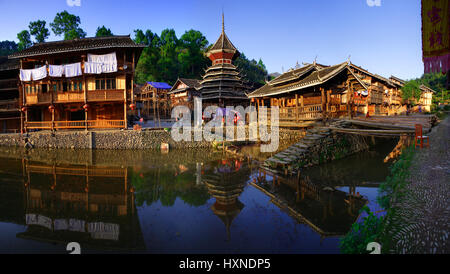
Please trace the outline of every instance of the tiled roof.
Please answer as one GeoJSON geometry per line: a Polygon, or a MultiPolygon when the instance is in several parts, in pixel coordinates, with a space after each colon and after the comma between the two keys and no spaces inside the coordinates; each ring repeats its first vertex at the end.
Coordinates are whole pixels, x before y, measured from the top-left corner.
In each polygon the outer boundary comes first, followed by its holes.
{"type": "Polygon", "coordinates": [[[221,50],[239,51],[236,48],[229,39],[224,31],[223,30],[220,36],[213,46],[211,47],[210,51],[221,50]]]}
{"type": "Polygon", "coordinates": [[[251,98],[255,97],[270,96],[289,92],[291,91],[303,89],[309,87],[318,85],[324,83],[332,78],[341,72],[348,67],[347,61],[346,62],[333,66],[323,68],[313,72],[304,78],[298,81],[286,85],[278,86],[272,85],[269,83],[258,89],[248,95],[251,98]]]}
{"type": "Polygon", "coordinates": [[[190,88],[193,88],[199,85],[199,80],[195,79],[183,78],[179,78],[179,80],[185,84],[190,88]]]}
{"type": "Polygon", "coordinates": [[[436,91],[427,86],[426,86],[422,84],[421,83],[420,88],[423,92],[424,91],[435,93],[436,93],[436,91]]]}
{"type": "Polygon", "coordinates": [[[394,86],[394,83],[390,80],[377,74],[370,73],[368,70],[364,69],[361,67],[355,65],[351,63],[350,64],[351,67],[356,69],[359,70],[359,71],[371,76],[388,84],[392,86],[394,86]]]}
{"type": "Polygon", "coordinates": [[[270,85],[275,85],[290,81],[295,80],[299,78],[308,72],[314,69],[315,68],[313,64],[309,64],[305,66],[297,69],[291,70],[287,72],[282,74],[269,82],[270,85]]]}
{"type": "Polygon", "coordinates": [[[9,55],[9,59],[28,57],[42,55],[46,55],[62,53],[81,51],[101,49],[118,48],[137,48],[141,49],[147,46],[143,45],[137,44],[128,35],[126,36],[95,37],[61,41],[38,43],[31,47],[19,52],[9,55]]]}

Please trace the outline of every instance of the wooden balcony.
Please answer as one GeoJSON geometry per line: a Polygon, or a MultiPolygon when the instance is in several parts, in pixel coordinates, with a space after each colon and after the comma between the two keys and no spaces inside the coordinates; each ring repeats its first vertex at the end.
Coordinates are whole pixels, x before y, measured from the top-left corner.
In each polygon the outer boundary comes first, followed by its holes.
{"type": "MultiPolygon", "coordinates": [[[[125,120],[89,120],[87,121],[81,120],[79,121],[53,121],[53,129],[86,129],[86,125],[88,129],[104,129],[121,128],[125,128],[125,120]]],[[[33,121],[29,122],[25,122],[26,129],[41,129],[39,130],[45,129],[49,130],[52,129],[52,121],[33,121]]]]}
{"type": "Polygon", "coordinates": [[[34,94],[26,94],[25,97],[25,101],[26,105],[39,104],[50,104],[51,102],[51,93],[36,93],[34,94]]]}
{"type": "MultiPolygon", "coordinates": [[[[94,91],[87,91],[87,101],[90,102],[113,101],[124,101],[124,90],[96,90],[94,91]]],[[[69,92],[53,92],[53,103],[81,103],[85,101],[85,96],[83,91],[71,91],[69,92]]],[[[52,104],[52,96],[51,91],[47,93],[43,93],[27,94],[25,97],[25,101],[27,105],[48,104],[52,104]]]]}
{"type": "Polygon", "coordinates": [[[53,102],[56,103],[60,103],[79,102],[84,102],[84,92],[56,92],[54,93],[53,102]]]}
{"type": "Polygon", "coordinates": [[[96,90],[94,91],[88,91],[87,94],[87,100],[91,102],[96,101],[122,101],[125,99],[124,96],[124,91],[122,90],[96,90]]]}

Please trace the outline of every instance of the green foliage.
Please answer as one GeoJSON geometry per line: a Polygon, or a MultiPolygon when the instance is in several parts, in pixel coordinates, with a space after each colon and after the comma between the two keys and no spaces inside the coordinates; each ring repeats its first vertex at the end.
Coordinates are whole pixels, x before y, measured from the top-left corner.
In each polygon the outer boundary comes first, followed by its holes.
{"type": "Polygon", "coordinates": [[[6,40],[4,41],[0,41],[0,56],[6,56],[18,51],[18,46],[14,41],[10,41],[6,40]]]}
{"type": "Polygon", "coordinates": [[[42,20],[36,20],[38,21],[30,22],[29,25],[30,34],[34,36],[37,43],[41,43],[46,41],[45,40],[51,35],[47,27],[46,29],[46,21],[42,20]]]}
{"type": "Polygon", "coordinates": [[[113,35],[112,31],[108,28],[107,28],[104,26],[100,27],[98,27],[96,31],[95,37],[104,37],[113,36],[113,35]]]}
{"type": "Polygon", "coordinates": [[[443,103],[450,100],[450,93],[448,89],[446,87],[447,76],[441,73],[429,73],[422,75],[422,77],[413,80],[416,81],[436,91],[436,92],[433,96],[433,104],[435,105],[438,103],[443,103]]]}
{"type": "Polygon", "coordinates": [[[421,93],[420,85],[420,81],[416,80],[409,80],[411,81],[407,81],[402,88],[402,98],[405,100],[410,100],[414,99],[417,101],[421,100],[420,99],[421,93]]]}
{"type": "Polygon", "coordinates": [[[19,42],[17,46],[18,50],[20,51],[25,49],[31,47],[32,44],[30,34],[27,30],[23,30],[17,34],[17,39],[18,37],[19,42]]]}
{"type": "Polygon", "coordinates": [[[408,181],[409,171],[414,153],[414,146],[411,146],[405,149],[404,149],[398,160],[390,167],[390,174],[387,178],[386,181],[381,184],[378,191],[377,201],[380,206],[387,210],[391,207],[391,201],[396,198],[400,197],[402,194],[402,190],[408,181]]]}
{"type": "Polygon", "coordinates": [[[384,218],[375,216],[373,212],[371,212],[369,208],[366,206],[361,209],[361,211],[365,211],[368,215],[364,217],[362,223],[354,223],[352,226],[350,231],[341,239],[340,244],[340,249],[342,253],[347,254],[367,254],[370,252],[366,250],[368,243],[377,241],[382,230],[383,222],[384,218]]]}
{"type": "Polygon", "coordinates": [[[244,75],[244,80],[245,78],[248,82],[253,83],[265,84],[265,81],[268,76],[268,73],[264,64],[261,59],[257,62],[257,61],[253,59],[251,60],[247,59],[247,58],[244,53],[240,53],[242,54],[235,60],[234,64],[240,69],[242,74],[244,75]]]}
{"type": "Polygon", "coordinates": [[[82,38],[86,37],[86,34],[79,26],[81,22],[80,17],[75,15],[71,14],[64,10],[64,11],[59,13],[55,16],[54,20],[50,25],[55,35],[59,36],[64,35],[64,40],[69,40],[77,38],[82,38]]]}
{"type": "MultiPolygon", "coordinates": [[[[166,82],[173,85],[177,78],[190,78],[199,79],[203,73],[203,69],[212,64],[205,54],[210,46],[205,36],[199,31],[191,29],[187,31],[178,39],[173,29],[167,29],[163,30],[160,37],[149,30],[145,31],[138,29],[133,32],[135,32],[134,42],[147,45],[149,47],[144,49],[137,65],[135,77],[136,82],[142,84],[148,81],[166,82]]],[[[254,60],[249,61],[243,54],[235,60],[235,65],[240,68],[245,79],[250,82],[263,84],[267,75],[267,71],[262,61],[257,62],[254,60]]]]}

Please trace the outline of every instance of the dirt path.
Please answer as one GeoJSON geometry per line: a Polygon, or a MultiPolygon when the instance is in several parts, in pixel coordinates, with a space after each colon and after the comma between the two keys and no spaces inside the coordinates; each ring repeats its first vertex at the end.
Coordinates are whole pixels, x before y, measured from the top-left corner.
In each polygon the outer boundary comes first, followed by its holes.
{"type": "Polygon", "coordinates": [[[393,242],[390,252],[406,254],[418,253],[423,254],[450,253],[449,238],[449,231],[450,209],[449,203],[450,191],[450,152],[449,148],[450,140],[450,116],[444,120],[427,135],[430,136],[430,148],[417,148],[412,163],[410,170],[410,177],[411,183],[407,185],[404,199],[393,205],[394,211],[389,221],[391,229],[387,233],[393,242]]]}

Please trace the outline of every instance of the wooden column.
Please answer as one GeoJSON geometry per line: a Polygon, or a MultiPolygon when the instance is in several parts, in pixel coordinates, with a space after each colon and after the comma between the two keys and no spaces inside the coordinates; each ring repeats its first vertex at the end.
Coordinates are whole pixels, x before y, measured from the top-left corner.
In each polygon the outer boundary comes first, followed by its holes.
{"type": "MultiPolygon", "coordinates": [[[[20,84],[19,95],[19,104],[21,115],[21,133],[22,135],[25,131],[26,132],[24,117],[24,112],[23,114],[22,107],[24,107],[26,105],[25,92],[25,87],[22,81],[20,81],[20,76],[19,78],[20,84]]],[[[20,60],[20,69],[24,68],[23,67],[23,62],[21,58],[20,60]]]]}
{"type": "Polygon", "coordinates": [[[300,120],[299,119],[299,115],[298,102],[298,94],[295,94],[295,111],[296,121],[300,120]]]}
{"type": "MultiPolygon", "coordinates": [[[[124,129],[127,129],[127,74],[124,70],[125,85],[124,83],[124,129]]],[[[123,60],[123,64],[125,64],[126,58],[126,54],[124,51],[123,60]]]]}
{"type": "Polygon", "coordinates": [[[132,57],[132,70],[131,87],[131,103],[134,104],[134,84],[135,62],[135,53],[133,50],[132,57]]]}
{"type": "MultiPolygon", "coordinates": [[[[83,87],[84,103],[86,106],[87,102],[87,87],[88,87],[85,74],[83,72],[82,80],[82,84],[84,88],[83,87]]],[[[85,130],[88,131],[88,109],[84,109],[85,113],[85,130]]],[[[82,64],[83,70],[85,65],[85,60],[86,56],[84,55],[82,55],[82,64]]]]}
{"type": "Polygon", "coordinates": [[[326,104],[325,99],[326,101],[325,97],[325,93],[324,88],[321,87],[320,89],[321,93],[321,97],[322,113],[322,118],[325,118],[326,115],[325,102],[326,104]]]}
{"type": "Polygon", "coordinates": [[[327,113],[331,112],[331,90],[328,90],[327,93],[326,103],[327,113]]]}

